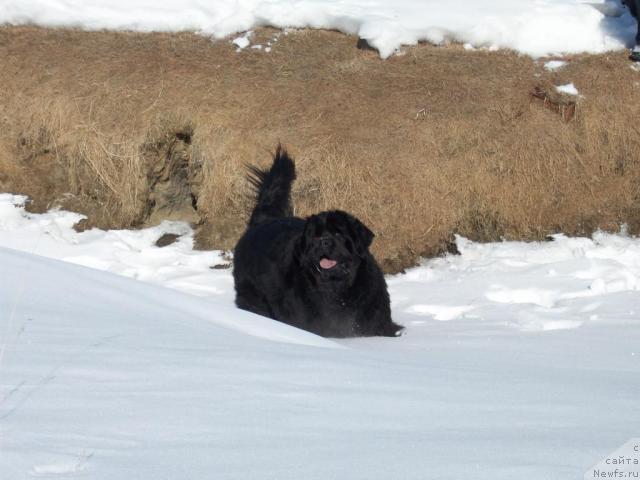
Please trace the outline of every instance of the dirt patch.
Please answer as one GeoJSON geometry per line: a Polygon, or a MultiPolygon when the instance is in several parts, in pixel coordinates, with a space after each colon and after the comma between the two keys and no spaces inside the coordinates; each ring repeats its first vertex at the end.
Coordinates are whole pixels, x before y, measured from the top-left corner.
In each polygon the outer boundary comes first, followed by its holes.
{"type": "Polygon", "coordinates": [[[192,139],[194,132],[193,126],[186,122],[164,121],[160,131],[152,134],[142,147],[142,154],[144,169],[146,173],[146,190],[147,194],[144,199],[144,206],[141,213],[141,221],[147,224],[156,224],[163,220],[181,220],[193,223],[199,222],[199,216],[197,212],[197,201],[202,181],[202,162],[193,159],[192,144],[192,139]]]}
{"type": "Polygon", "coordinates": [[[555,113],[559,114],[563,121],[568,122],[572,120],[575,116],[577,103],[572,100],[564,100],[562,99],[554,100],[554,95],[552,93],[544,91],[541,87],[537,86],[530,92],[531,98],[541,102],[543,106],[555,113]]]}
{"type": "Polygon", "coordinates": [[[197,225],[199,247],[231,249],[244,227],[251,204],[243,163],[268,164],[270,153],[280,140],[294,154],[299,172],[293,196],[299,216],[330,208],[347,209],[364,220],[377,233],[373,251],[388,271],[399,271],[423,255],[434,255],[450,249],[454,232],[482,241],[501,239],[544,239],[549,233],[588,234],[596,228],[616,230],[626,221],[634,234],[639,227],[640,133],[640,73],[631,69],[625,53],[571,57],[566,68],[548,73],[540,62],[509,52],[468,51],[458,46],[436,47],[420,44],[382,62],[375,52],[357,48],[357,39],[334,32],[258,30],[253,43],[272,42],[272,52],[248,48],[240,52],[228,41],[215,41],[194,34],[136,34],[0,27],[0,189],[30,194],[35,210],[57,205],[89,215],[86,227],[119,228],[152,224],[166,218],[188,220],[197,225]],[[554,85],[574,82],[582,97],[555,95],[554,85]],[[547,99],[532,98],[532,92],[545,92],[547,99]],[[571,116],[563,113],[572,101],[571,116]]]}

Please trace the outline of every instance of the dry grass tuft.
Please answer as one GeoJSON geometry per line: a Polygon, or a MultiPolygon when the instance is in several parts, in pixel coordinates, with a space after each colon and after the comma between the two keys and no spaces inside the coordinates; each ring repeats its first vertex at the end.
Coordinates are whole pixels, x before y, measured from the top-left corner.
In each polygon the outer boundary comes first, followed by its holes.
{"type": "MultiPolygon", "coordinates": [[[[197,223],[200,247],[231,248],[243,229],[252,202],[243,166],[246,162],[266,165],[276,144],[281,140],[296,158],[299,173],[293,196],[299,216],[330,208],[347,209],[364,220],[377,234],[373,249],[387,271],[399,271],[423,255],[435,255],[448,249],[454,232],[481,241],[505,239],[541,239],[550,233],[588,234],[597,228],[615,230],[626,221],[634,234],[640,227],[640,135],[639,112],[640,74],[630,68],[624,53],[572,57],[567,68],[547,73],[539,62],[508,52],[469,52],[457,46],[433,47],[424,45],[407,49],[405,55],[381,61],[374,52],[355,49],[355,39],[335,32],[303,31],[278,36],[271,53],[248,49],[237,53],[232,45],[189,34],[136,34],[0,27],[0,106],[0,189],[28,193],[34,200],[32,208],[43,210],[57,204],[89,215],[88,224],[105,228],[147,225],[172,217],[197,223]],[[556,94],[553,86],[573,81],[583,96],[577,99],[556,94]],[[575,102],[570,118],[552,111],[567,105],[575,102]],[[545,92],[543,102],[531,97],[532,91],[545,92]]],[[[265,42],[279,33],[265,28],[256,33],[256,41],[265,42]]]]}

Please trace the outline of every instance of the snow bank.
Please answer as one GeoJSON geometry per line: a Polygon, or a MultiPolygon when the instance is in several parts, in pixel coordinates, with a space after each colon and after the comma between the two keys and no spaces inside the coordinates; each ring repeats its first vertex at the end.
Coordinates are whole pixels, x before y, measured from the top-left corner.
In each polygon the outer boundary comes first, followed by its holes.
{"type": "Polygon", "coordinates": [[[599,232],[591,238],[570,238],[557,234],[550,242],[510,242],[478,244],[458,236],[457,245],[461,255],[434,259],[425,262],[422,267],[411,270],[405,275],[393,277],[389,281],[394,308],[405,313],[404,323],[424,325],[425,321],[463,321],[467,326],[475,323],[512,328],[521,332],[572,329],[591,324],[640,324],[640,239],[599,232]]]}
{"type": "Polygon", "coordinates": [[[232,280],[228,274],[213,268],[230,267],[219,251],[193,251],[193,230],[184,222],[164,222],[156,227],[136,231],[120,230],[105,231],[94,229],[78,233],[72,227],[84,217],[75,213],[64,211],[51,211],[44,214],[29,214],[23,208],[27,197],[0,193],[0,246],[16,249],[122,275],[139,280],[158,284],[197,295],[206,296],[229,291],[232,287],[232,280]],[[176,242],[163,248],[155,247],[155,242],[164,234],[181,235],[176,242]]]}
{"type": "Polygon", "coordinates": [[[605,16],[623,14],[617,2],[600,0],[585,3],[581,0],[504,0],[443,2],[439,0],[229,0],[197,0],[156,2],[151,0],[0,0],[0,23],[21,24],[33,23],[44,26],[145,31],[193,31],[219,38],[259,26],[300,27],[335,29],[364,38],[386,58],[403,45],[413,45],[422,40],[438,44],[453,41],[494,48],[510,48],[528,55],[539,56],[556,53],[599,52],[622,48],[633,43],[634,22],[627,13],[620,19],[605,16]]]}
{"type": "MultiPolygon", "coordinates": [[[[539,331],[577,328],[590,323],[635,323],[640,314],[640,239],[597,232],[592,238],[571,238],[556,234],[551,242],[477,244],[460,237],[456,240],[461,255],[432,259],[405,274],[388,278],[395,319],[409,328],[408,336],[440,327],[442,322],[453,320],[490,327],[498,326],[521,331],[539,331]]],[[[78,233],[71,227],[83,217],[73,212],[53,211],[42,214],[28,214],[23,207],[27,197],[0,193],[0,247],[6,247],[110,272],[214,300],[233,308],[234,288],[228,262],[219,251],[193,251],[193,231],[187,224],[180,222],[164,222],[158,226],[136,231],[105,231],[94,229],[78,233]],[[156,241],[166,232],[181,235],[174,244],[157,248],[156,241]]]]}
{"type": "Polygon", "coordinates": [[[331,341],[233,308],[227,270],[197,270],[216,258],[187,249],[187,239],[161,249],[151,244],[163,230],[188,228],[170,224],[137,232],[73,232],[70,226],[78,216],[62,211],[30,216],[20,205],[24,198],[0,195],[0,243],[24,252],[0,247],[0,471],[5,479],[41,477],[146,480],[151,478],[244,480],[250,478],[287,480],[341,478],[359,480],[446,478],[501,479],[581,479],[584,472],[636,434],[640,414],[640,326],[638,284],[640,241],[622,236],[600,234],[592,239],[555,238],[553,242],[531,244],[512,242],[480,245],[458,238],[461,255],[432,260],[406,274],[389,278],[395,319],[409,328],[405,337],[331,341]],[[135,277],[135,271],[145,271],[147,281],[171,283],[181,277],[190,280],[178,288],[203,294],[195,279],[222,287],[199,297],[45,257],[33,253],[89,264],[135,277]],[[544,331],[546,326],[581,321],[580,328],[544,331]]]}

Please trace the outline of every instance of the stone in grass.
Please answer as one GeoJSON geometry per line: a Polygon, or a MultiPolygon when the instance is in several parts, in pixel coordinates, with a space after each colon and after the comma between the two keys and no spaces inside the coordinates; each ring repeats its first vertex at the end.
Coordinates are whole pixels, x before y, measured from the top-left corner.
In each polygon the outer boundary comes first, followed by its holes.
{"type": "Polygon", "coordinates": [[[181,235],[169,233],[164,233],[155,243],[155,245],[160,248],[165,247],[172,244],[176,242],[181,235]]]}
{"type": "Polygon", "coordinates": [[[358,38],[357,44],[357,48],[361,50],[363,50],[378,51],[372,46],[371,46],[367,40],[363,38],[358,38]]]}

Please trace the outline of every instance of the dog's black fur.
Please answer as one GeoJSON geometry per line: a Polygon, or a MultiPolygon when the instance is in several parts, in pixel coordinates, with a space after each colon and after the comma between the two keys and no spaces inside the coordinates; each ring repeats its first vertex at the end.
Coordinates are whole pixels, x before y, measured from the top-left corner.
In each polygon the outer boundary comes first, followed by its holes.
{"type": "Polygon", "coordinates": [[[304,219],[292,216],[291,197],[291,186],[296,177],[294,163],[283,148],[278,147],[270,169],[266,170],[250,167],[250,180],[257,190],[257,200],[246,231],[235,247],[233,272],[236,292],[236,304],[240,308],[328,337],[377,336],[397,336],[403,328],[391,320],[389,295],[383,274],[368,249],[375,235],[356,218],[342,211],[326,211],[304,219]]]}
{"type": "Polygon", "coordinates": [[[640,0],[623,0],[623,2],[627,7],[632,15],[638,22],[638,27],[635,39],[635,47],[632,51],[630,58],[635,61],[640,61],[640,0]]]}

